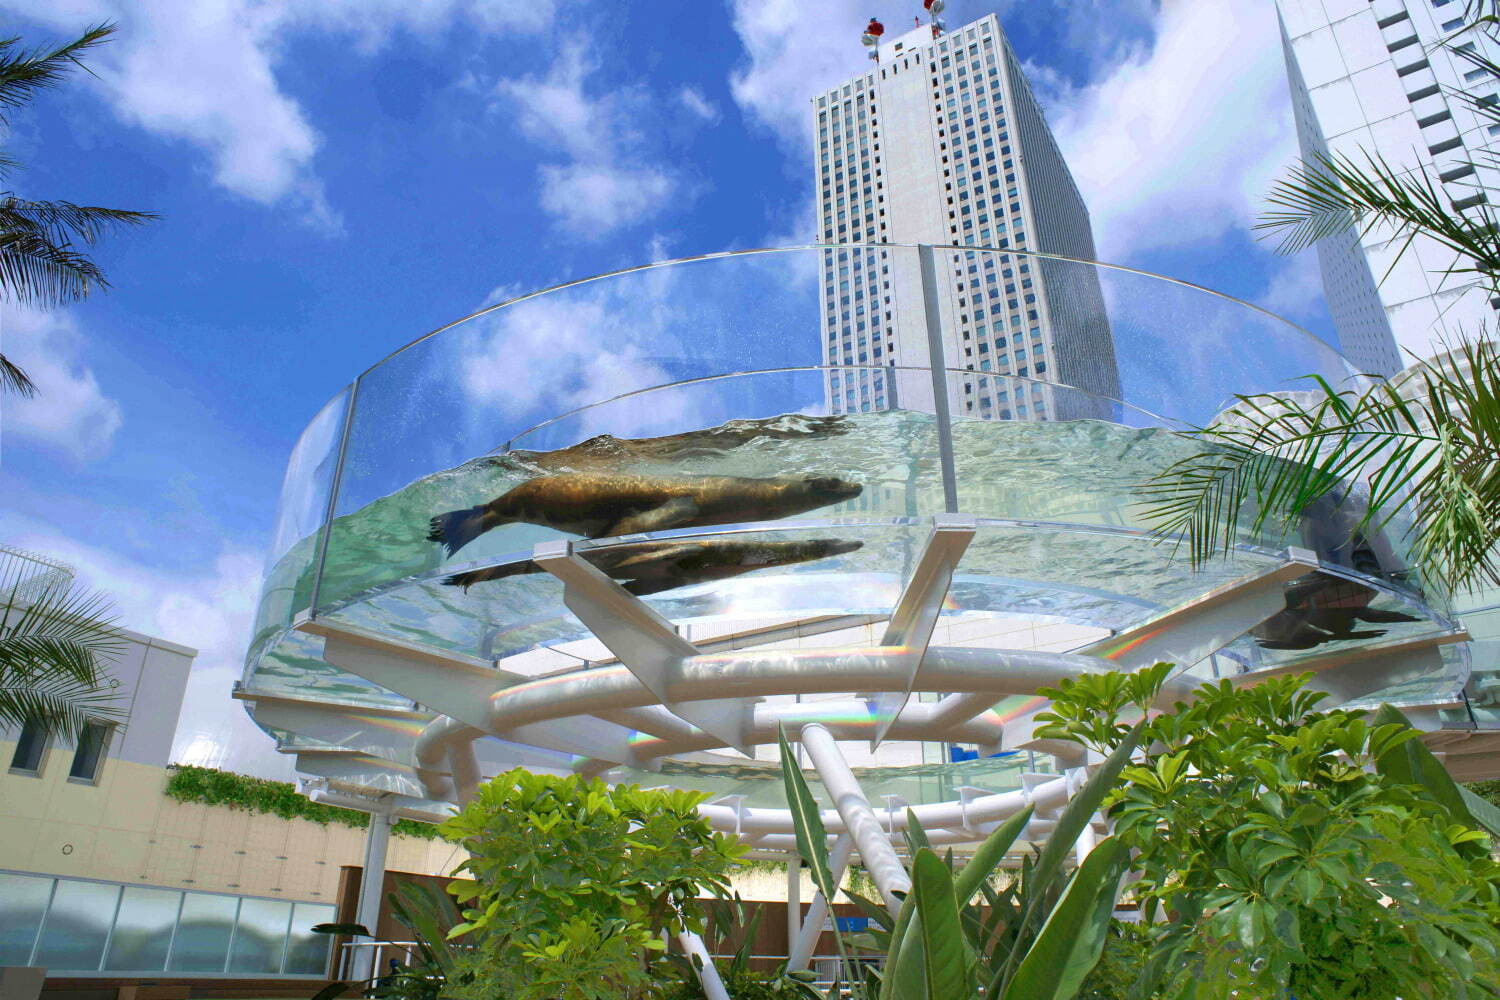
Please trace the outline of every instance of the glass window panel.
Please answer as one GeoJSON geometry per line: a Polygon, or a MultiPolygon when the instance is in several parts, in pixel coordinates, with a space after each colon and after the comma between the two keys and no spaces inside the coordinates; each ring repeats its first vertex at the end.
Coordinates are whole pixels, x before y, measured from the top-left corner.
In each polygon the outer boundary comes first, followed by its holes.
{"type": "Polygon", "coordinates": [[[218,972],[224,970],[239,900],[233,897],[188,892],[184,898],[181,916],[172,949],[169,965],[170,971],[189,971],[218,972]]]}
{"type": "Polygon", "coordinates": [[[96,781],[107,748],[110,726],[98,723],[88,723],[79,738],[69,776],[84,781],[96,781]]]}
{"type": "Polygon", "coordinates": [[[0,874],[0,966],[27,965],[52,889],[54,879],[5,874],[0,874]]]}
{"type": "Polygon", "coordinates": [[[279,973],[285,948],[292,903],[260,899],[244,899],[241,903],[229,967],[230,972],[279,973]]]}
{"type": "Polygon", "coordinates": [[[35,774],[39,772],[48,741],[39,726],[28,723],[20,733],[10,767],[14,770],[35,774]]]}
{"type": "Polygon", "coordinates": [[[35,964],[59,971],[92,971],[99,969],[110,925],[113,920],[121,886],[60,879],[43,927],[35,964]]]}
{"type": "Polygon", "coordinates": [[[183,895],[180,891],[134,887],[125,887],[105,963],[106,970],[159,971],[165,969],[169,945],[183,895]]]}
{"type": "Polygon", "coordinates": [[[336,919],[336,907],[332,905],[298,902],[294,909],[284,971],[288,974],[300,974],[321,975],[325,972],[332,940],[331,935],[311,933],[310,928],[317,924],[332,922],[336,919]]]}

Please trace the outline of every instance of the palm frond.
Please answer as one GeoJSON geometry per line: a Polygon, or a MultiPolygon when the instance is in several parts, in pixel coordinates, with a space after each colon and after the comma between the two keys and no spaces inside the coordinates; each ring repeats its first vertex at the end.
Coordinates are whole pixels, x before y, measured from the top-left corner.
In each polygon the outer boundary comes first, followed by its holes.
{"type": "Polygon", "coordinates": [[[12,391],[27,397],[35,396],[36,387],[26,372],[0,353],[0,389],[12,391]]]}
{"type": "Polygon", "coordinates": [[[92,245],[107,232],[128,225],[139,225],[159,219],[154,213],[78,205],[64,201],[33,201],[7,195],[0,198],[0,233],[32,233],[60,246],[67,246],[76,240],[92,245]]]}
{"type": "Polygon", "coordinates": [[[108,282],[96,264],[85,255],[56,244],[34,232],[0,232],[0,292],[20,305],[49,308],[86,297],[92,290],[108,287],[108,282]]]}
{"type": "Polygon", "coordinates": [[[1308,402],[1285,392],[1242,397],[1230,413],[1214,424],[1186,434],[1202,447],[1142,486],[1142,511],[1158,533],[1187,546],[1194,565],[1227,553],[1238,543],[1295,526],[1302,517],[1340,509],[1353,514],[1351,536],[1380,531],[1410,518],[1400,531],[1409,543],[1408,560],[1424,579],[1449,590],[1500,582],[1500,452],[1500,350],[1493,341],[1469,341],[1444,356],[1419,363],[1412,377],[1397,386],[1385,382],[1363,391],[1337,390],[1319,378],[1308,402]]]}
{"type": "Polygon", "coordinates": [[[82,66],[78,56],[105,41],[116,31],[114,24],[103,23],[88,29],[77,39],[52,49],[26,50],[19,48],[20,38],[12,37],[0,39],[0,124],[8,123],[8,112],[29,102],[39,91],[56,85],[67,71],[82,66]]]}
{"type": "Polygon", "coordinates": [[[1417,235],[1424,235],[1448,248],[1470,265],[1449,267],[1448,274],[1475,273],[1494,288],[1500,276],[1500,222],[1486,203],[1465,211],[1455,210],[1438,183],[1422,169],[1400,174],[1378,155],[1367,154],[1363,167],[1347,156],[1317,157],[1294,167],[1290,177],[1276,183],[1267,199],[1271,207],[1254,228],[1281,238],[1276,251],[1285,254],[1297,253],[1332,235],[1358,228],[1362,237],[1381,226],[1390,227],[1383,239],[1404,241],[1393,263],[1417,235]]]}
{"type": "Polygon", "coordinates": [[[3,583],[5,589],[0,597],[0,722],[18,725],[29,722],[51,732],[74,735],[89,718],[112,718],[120,714],[111,705],[114,694],[104,667],[122,654],[126,646],[124,637],[114,625],[106,597],[72,587],[71,582],[32,587],[18,573],[3,583]]]}

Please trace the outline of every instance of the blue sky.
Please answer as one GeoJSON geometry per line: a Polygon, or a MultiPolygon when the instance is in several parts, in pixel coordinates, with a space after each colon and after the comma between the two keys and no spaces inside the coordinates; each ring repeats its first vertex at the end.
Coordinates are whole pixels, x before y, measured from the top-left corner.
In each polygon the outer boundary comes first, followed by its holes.
{"type": "MultiPolygon", "coordinates": [[[[301,428],[340,386],[401,343],[502,295],[662,257],[807,240],[813,227],[807,96],[864,68],[857,33],[872,13],[900,32],[921,4],[888,0],[719,0],[620,4],[563,0],[0,0],[8,30],[35,44],[60,40],[99,20],[119,21],[119,36],[89,59],[90,69],[17,116],[4,146],[26,164],[11,184],[23,195],[156,211],[163,221],[109,242],[97,255],[116,285],[110,292],[50,315],[0,308],[4,352],[29,367],[42,392],[37,400],[0,399],[0,539],[74,562],[87,582],[113,592],[126,625],[202,649],[178,743],[180,754],[273,774],[284,768],[226,695],[237,674],[286,458],[301,428]]],[[[953,26],[997,10],[1031,77],[1093,213],[1101,258],[1185,278],[1249,299],[1323,332],[1329,328],[1310,259],[1278,259],[1248,231],[1269,182],[1294,154],[1294,134],[1270,0],[1178,3],[951,0],[947,19],[953,26]]]]}

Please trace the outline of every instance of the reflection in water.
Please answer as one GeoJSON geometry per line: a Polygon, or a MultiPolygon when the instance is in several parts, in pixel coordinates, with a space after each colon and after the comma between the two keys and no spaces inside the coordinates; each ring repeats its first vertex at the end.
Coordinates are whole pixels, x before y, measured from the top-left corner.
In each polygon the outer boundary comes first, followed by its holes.
{"type": "MultiPolygon", "coordinates": [[[[810,539],[801,541],[745,541],[719,540],[633,543],[584,553],[584,557],[608,576],[624,582],[624,589],[640,597],[691,585],[726,579],[762,568],[808,562],[856,551],[864,544],[859,541],[831,539],[810,539]]],[[[447,576],[443,583],[467,588],[477,583],[542,571],[533,561],[526,560],[447,576]]]]}
{"type": "Polygon", "coordinates": [[[862,485],[832,476],[813,475],[762,479],[733,476],[656,476],[596,473],[572,473],[535,478],[519,485],[487,503],[432,517],[428,539],[442,542],[450,555],[490,529],[515,522],[539,525],[592,538],[672,529],[771,520],[794,515],[858,497],[862,485]]]}
{"type": "Polygon", "coordinates": [[[1358,622],[1385,624],[1415,622],[1421,619],[1400,611],[1376,609],[1369,606],[1378,595],[1377,591],[1362,584],[1319,572],[1313,572],[1289,582],[1284,591],[1285,609],[1251,630],[1258,645],[1265,649],[1307,650],[1328,642],[1379,638],[1386,634],[1385,630],[1356,630],[1358,622]]]}

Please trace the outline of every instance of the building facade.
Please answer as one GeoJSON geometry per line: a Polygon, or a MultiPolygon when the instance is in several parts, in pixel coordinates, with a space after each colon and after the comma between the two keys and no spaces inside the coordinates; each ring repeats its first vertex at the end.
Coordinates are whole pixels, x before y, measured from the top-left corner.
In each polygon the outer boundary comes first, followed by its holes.
{"type": "MultiPolygon", "coordinates": [[[[1482,187],[1495,185],[1500,176],[1485,160],[1500,149],[1500,125],[1492,125],[1453,92],[1462,88],[1481,100],[1500,99],[1500,94],[1474,93],[1474,87],[1496,89],[1490,75],[1440,44],[1463,25],[1464,0],[1277,0],[1300,151],[1304,161],[1331,155],[1364,166],[1372,153],[1400,175],[1428,178],[1439,197],[1460,211],[1485,203],[1482,187]]],[[[1494,327],[1495,306],[1486,290],[1467,275],[1447,275],[1456,255],[1430,239],[1417,239],[1402,253],[1406,238],[1382,228],[1365,233],[1352,232],[1317,244],[1326,297],[1346,356],[1360,369],[1390,376],[1412,359],[1441,353],[1443,345],[1494,327]]],[[[1500,58],[1500,46],[1477,32],[1461,40],[1489,59],[1500,58]]]]}
{"type": "MultiPolygon", "coordinates": [[[[1095,252],[1088,212],[996,16],[989,16],[937,37],[924,26],[881,45],[881,60],[864,73],[812,99],[821,243],[920,244],[1008,249],[1093,260],[1095,252]]],[[[945,251],[938,254],[937,281],[944,364],[951,372],[947,388],[953,415],[993,419],[1054,419],[1103,414],[1089,396],[1049,389],[1047,382],[1073,386],[1106,400],[1119,397],[1119,381],[1113,343],[1096,272],[1090,266],[1009,253],[945,251]]],[[[835,413],[896,409],[932,410],[933,398],[925,308],[918,256],[912,249],[851,248],[824,252],[821,335],[826,363],[843,367],[827,376],[827,405],[835,413]]]]}

